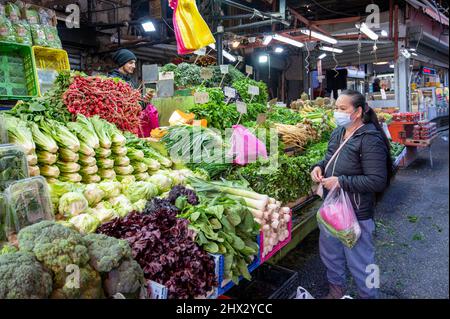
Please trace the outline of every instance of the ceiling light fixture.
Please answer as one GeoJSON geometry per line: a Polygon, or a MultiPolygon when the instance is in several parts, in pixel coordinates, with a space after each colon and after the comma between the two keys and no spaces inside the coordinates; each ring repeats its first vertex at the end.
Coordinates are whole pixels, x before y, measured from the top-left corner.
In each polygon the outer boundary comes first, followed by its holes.
{"type": "Polygon", "coordinates": [[[362,24],[357,24],[355,25],[356,27],[357,28],[366,35],[372,40],[378,40],[378,35],[369,28],[365,23],[360,23],[362,24]]]}
{"type": "Polygon", "coordinates": [[[264,64],[262,63],[267,63],[268,61],[268,55],[267,55],[263,54],[265,55],[260,55],[259,58],[259,63],[264,64]]]}
{"type": "Polygon", "coordinates": [[[304,34],[323,41],[327,42],[331,44],[336,44],[337,42],[337,40],[331,37],[325,35],[321,33],[316,32],[311,30],[305,29],[301,29],[300,32],[304,34]]]}
{"type": "Polygon", "coordinates": [[[263,41],[263,45],[267,46],[271,41],[272,41],[273,37],[274,36],[268,35],[264,37],[263,41]]]}
{"type": "Polygon", "coordinates": [[[372,64],[377,65],[385,65],[389,63],[387,61],[383,61],[381,62],[375,62],[372,64]]]}
{"type": "Polygon", "coordinates": [[[321,45],[320,50],[325,51],[327,51],[337,53],[342,53],[343,51],[342,49],[334,48],[326,46],[322,46],[321,45]]]}
{"type": "Polygon", "coordinates": [[[240,41],[236,41],[238,40],[232,42],[232,46],[233,48],[237,48],[240,44],[240,41]]]}
{"type": "MultiPolygon", "coordinates": [[[[222,50],[222,52],[223,56],[229,60],[229,61],[234,62],[238,59],[236,57],[232,55],[228,52],[224,50],[222,50]]],[[[216,45],[213,43],[209,45],[207,45],[211,48],[215,50],[216,50],[216,45]]]]}
{"type": "Polygon", "coordinates": [[[389,36],[388,35],[387,31],[383,30],[381,30],[381,36],[385,37],[389,36]]]}
{"type": "Polygon", "coordinates": [[[304,45],[304,44],[300,42],[293,39],[276,34],[276,35],[273,36],[274,39],[278,41],[286,43],[292,45],[296,47],[302,48],[304,45]]]}
{"type": "Polygon", "coordinates": [[[318,56],[319,61],[320,60],[326,57],[328,55],[326,53],[322,53],[322,54],[318,56]]]}
{"type": "Polygon", "coordinates": [[[281,53],[285,50],[281,47],[276,47],[274,51],[276,53],[281,53]]]}
{"type": "Polygon", "coordinates": [[[144,29],[145,32],[152,32],[156,31],[156,29],[153,23],[154,22],[148,21],[146,21],[141,24],[143,29],[144,29]]]}

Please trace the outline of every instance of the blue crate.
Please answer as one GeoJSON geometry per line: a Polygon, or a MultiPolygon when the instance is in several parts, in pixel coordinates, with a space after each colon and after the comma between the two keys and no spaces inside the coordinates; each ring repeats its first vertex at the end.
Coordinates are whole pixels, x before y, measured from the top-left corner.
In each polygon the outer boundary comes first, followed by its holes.
{"type": "MultiPolygon", "coordinates": [[[[224,259],[222,254],[221,257],[221,261],[222,267],[219,276],[219,284],[218,291],[217,295],[219,296],[224,294],[225,293],[235,285],[233,281],[228,282],[224,287],[221,286],[223,279],[224,271],[223,266],[224,264],[223,259],[224,259]]],[[[254,271],[261,263],[261,259],[260,252],[258,252],[253,261],[248,267],[248,269],[250,273],[254,271]]],[[[258,234],[257,238],[257,242],[260,246],[260,237],[258,234]]],[[[241,275],[239,279],[240,282],[243,278],[241,275]]]]}

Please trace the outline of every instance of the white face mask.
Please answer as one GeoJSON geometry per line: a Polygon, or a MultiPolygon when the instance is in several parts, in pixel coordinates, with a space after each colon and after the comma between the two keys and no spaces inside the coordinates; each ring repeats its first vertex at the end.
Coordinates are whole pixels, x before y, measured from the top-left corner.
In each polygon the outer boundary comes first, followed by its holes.
{"type": "Polygon", "coordinates": [[[338,126],[342,126],[346,128],[349,127],[352,122],[351,118],[351,114],[348,113],[335,111],[334,114],[334,118],[338,126]]]}

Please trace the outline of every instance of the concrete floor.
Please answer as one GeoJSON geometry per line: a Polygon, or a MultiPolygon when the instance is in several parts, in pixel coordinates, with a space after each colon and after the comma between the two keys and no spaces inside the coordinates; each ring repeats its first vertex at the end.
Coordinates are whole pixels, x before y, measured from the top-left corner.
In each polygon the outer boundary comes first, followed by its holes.
{"type": "MultiPolygon", "coordinates": [[[[409,167],[398,172],[377,208],[375,219],[377,226],[375,237],[377,252],[377,261],[380,268],[380,297],[389,299],[394,298],[449,298],[449,156],[448,131],[442,133],[432,147],[434,167],[430,168],[427,151],[420,152],[418,160],[409,167]]],[[[298,271],[301,285],[314,296],[319,297],[327,293],[327,286],[325,270],[319,256],[318,245],[318,231],[316,230],[278,264],[287,268],[298,271]]],[[[348,292],[351,296],[356,297],[355,288],[349,277],[348,292]]]]}

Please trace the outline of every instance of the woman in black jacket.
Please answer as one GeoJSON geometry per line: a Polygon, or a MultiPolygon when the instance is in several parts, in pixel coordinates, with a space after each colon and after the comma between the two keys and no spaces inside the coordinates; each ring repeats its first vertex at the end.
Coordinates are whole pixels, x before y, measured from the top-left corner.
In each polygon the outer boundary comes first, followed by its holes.
{"type": "Polygon", "coordinates": [[[390,143],[379,123],[375,112],[366,103],[364,96],[358,92],[350,90],[346,90],[337,98],[334,116],[338,126],[331,135],[325,159],[314,165],[310,175],[314,181],[323,185],[325,198],[329,190],[336,186],[346,191],[350,199],[361,229],[361,236],[353,248],[347,247],[321,227],[319,244],[321,258],[327,269],[327,276],[330,287],[330,292],[325,298],[329,299],[340,298],[345,294],[346,270],[347,265],[355,281],[359,298],[377,298],[378,293],[377,270],[375,263],[375,249],[372,236],[375,226],[373,219],[376,193],[381,193],[387,187],[392,171],[392,162],[390,156],[390,143]],[[349,139],[332,162],[328,163],[339,147],[348,137],[349,139]]]}

